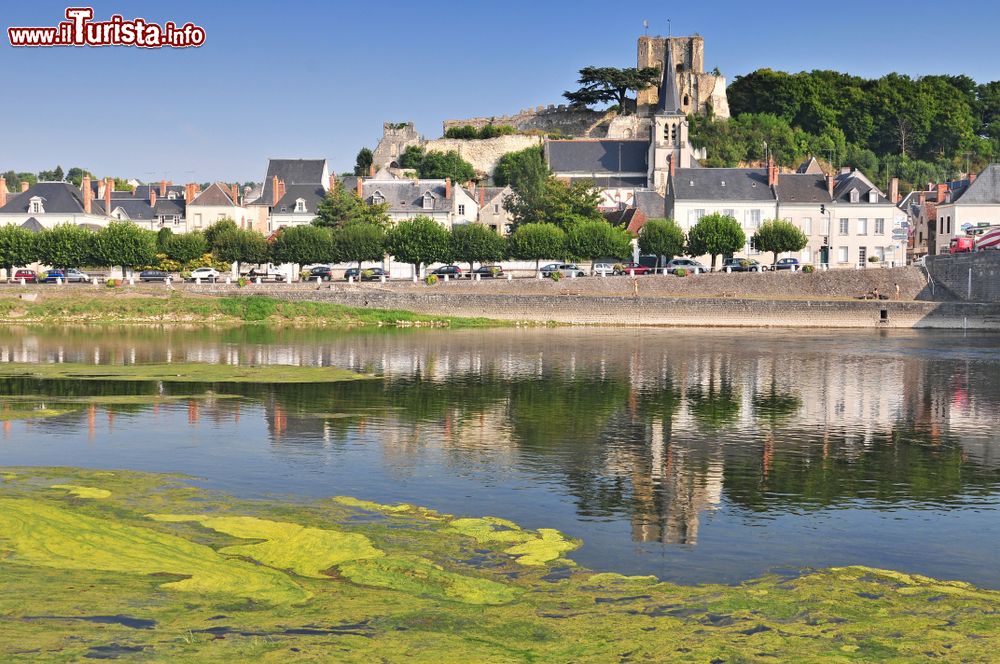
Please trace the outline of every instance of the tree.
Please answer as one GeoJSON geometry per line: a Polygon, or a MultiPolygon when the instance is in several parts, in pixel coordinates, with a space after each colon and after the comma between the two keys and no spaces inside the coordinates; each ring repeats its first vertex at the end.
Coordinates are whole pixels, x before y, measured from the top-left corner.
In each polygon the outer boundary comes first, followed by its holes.
{"type": "Polygon", "coordinates": [[[657,267],[661,267],[659,258],[664,257],[667,262],[674,257],[683,254],[685,237],[684,232],[674,220],[654,218],[647,220],[640,231],[638,240],[640,251],[645,254],[652,254],[657,256],[657,267]]]}
{"type": "Polygon", "coordinates": [[[218,259],[230,263],[237,263],[237,273],[242,273],[242,263],[260,264],[267,262],[270,256],[269,246],[263,235],[256,231],[235,228],[226,231],[214,237],[213,244],[213,252],[218,259]]]}
{"type": "Polygon", "coordinates": [[[204,234],[197,231],[174,235],[168,239],[163,248],[163,253],[167,254],[170,258],[184,264],[198,259],[208,253],[210,248],[204,234]]]}
{"type": "Polygon", "coordinates": [[[547,223],[531,223],[519,226],[509,237],[508,242],[510,255],[521,260],[536,260],[536,273],[542,259],[549,259],[560,258],[565,255],[567,240],[566,233],[556,225],[547,223]]]}
{"type": "Polygon", "coordinates": [[[626,103],[629,91],[641,91],[660,82],[660,71],[658,67],[636,68],[592,67],[581,68],[578,82],[581,87],[575,91],[566,91],[563,96],[574,105],[588,106],[600,103],[613,102],[622,113],[626,113],[626,103]]]}
{"type": "Polygon", "coordinates": [[[279,264],[292,263],[300,265],[316,263],[324,263],[331,260],[333,252],[331,230],[313,225],[303,225],[280,230],[270,245],[272,262],[279,264]]]}
{"type": "Polygon", "coordinates": [[[476,173],[474,167],[460,156],[458,152],[453,150],[445,153],[435,151],[427,152],[421,147],[412,145],[405,149],[399,160],[400,168],[416,170],[419,178],[424,179],[442,179],[449,178],[456,183],[461,183],[476,180],[476,173]]]}
{"type": "Polygon", "coordinates": [[[415,274],[419,275],[422,266],[429,263],[449,261],[450,256],[449,232],[433,219],[425,216],[419,216],[400,222],[386,234],[386,250],[397,260],[414,266],[415,274]]]}
{"type": "Polygon", "coordinates": [[[743,248],[746,242],[746,236],[736,219],[730,216],[716,213],[702,217],[690,230],[688,234],[688,255],[695,257],[707,254],[711,255],[711,270],[715,269],[717,255],[723,254],[731,254],[743,248]]]}
{"type": "Polygon", "coordinates": [[[384,229],[380,225],[355,223],[333,230],[333,254],[335,262],[358,262],[359,272],[363,261],[375,261],[382,260],[385,254],[386,236],[384,229]]]}
{"type": "Polygon", "coordinates": [[[51,229],[46,229],[40,232],[37,237],[37,257],[40,262],[54,268],[77,268],[88,263],[92,257],[92,245],[94,233],[83,227],[71,224],[60,224],[51,229]]]}
{"type": "Polygon", "coordinates": [[[95,263],[102,266],[121,265],[123,278],[127,275],[128,268],[147,265],[153,262],[156,254],[156,235],[150,231],[141,229],[130,221],[113,221],[92,236],[92,256],[95,263]]]}
{"type": "Polygon", "coordinates": [[[494,184],[501,187],[509,185],[513,188],[520,190],[529,190],[533,192],[540,192],[546,179],[551,174],[545,162],[541,145],[515,152],[507,153],[501,156],[497,163],[493,175],[494,184]]]}
{"type": "Polygon", "coordinates": [[[387,211],[389,206],[385,203],[371,205],[363,201],[354,190],[345,189],[339,183],[333,188],[328,190],[324,198],[317,207],[317,217],[312,221],[313,225],[330,228],[340,228],[350,224],[359,223],[374,225],[384,228],[388,226],[390,221],[387,211]]]}
{"type": "Polygon", "coordinates": [[[66,181],[77,187],[80,187],[84,176],[94,177],[92,173],[80,167],[71,167],[66,173],[66,181]]]}
{"type": "Polygon", "coordinates": [[[5,269],[8,280],[12,277],[14,268],[27,265],[37,260],[37,238],[35,233],[19,226],[11,224],[0,226],[0,268],[5,269]]]}
{"type": "Polygon", "coordinates": [[[406,169],[419,170],[425,154],[425,150],[421,147],[416,145],[409,145],[404,150],[398,161],[400,168],[406,169]]]}
{"type": "Polygon", "coordinates": [[[158,253],[168,253],[167,248],[170,238],[174,236],[173,230],[167,227],[163,227],[156,233],[156,248],[158,253]]]}
{"type": "Polygon", "coordinates": [[[804,233],[791,222],[776,219],[766,221],[758,228],[751,241],[758,250],[772,252],[774,257],[773,264],[777,264],[778,254],[781,253],[801,250],[808,244],[808,239],[804,233]]]}
{"type": "Polygon", "coordinates": [[[512,215],[515,226],[530,223],[550,223],[567,230],[577,222],[591,220],[596,221],[604,219],[597,207],[600,200],[600,195],[589,182],[583,181],[568,185],[550,176],[543,183],[539,191],[518,187],[513,188],[515,195],[507,198],[504,203],[504,208],[512,215]]]}
{"type": "Polygon", "coordinates": [[[359,176],[365,176],[369,175],[371,167],[373,163],[373,152],[368,148],[363,146],[356,156],[356,163],[354,169],[354,175],[359,176]]]}
{"type": "Polygon", "coordinates": [[[228,217],[225,217],[208,226],[203,233],[210,250],[214,249],[217,239],[221,236],[238,230],[234,220],[228,217]]]}
{"type": "Polygon", "coordinates": [[[486,225],[474,223],[453,226],[450,239],[451,254],[454,259],[469,263],[470,276],[473,270],[475,262],[485,263],[503,260],[507,245],[503,237],[486,225]]]}
{"type": "Polygon", "coordinates": [[[570,254],[579,258],[591,260],[593,269],[593,261],[600,257],[612,257],[618,259],[627,259],[631,254],[631,236],[625,228],[620,226],[613,226],[603,219],[599,221],[583,221],[573,226],[567,233],[567,248],[570,254]]]}

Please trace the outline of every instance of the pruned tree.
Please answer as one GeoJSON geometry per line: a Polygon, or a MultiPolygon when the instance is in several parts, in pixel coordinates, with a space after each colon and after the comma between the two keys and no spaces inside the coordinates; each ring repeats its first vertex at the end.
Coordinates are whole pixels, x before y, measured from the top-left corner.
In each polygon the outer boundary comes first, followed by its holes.
{"type": "Polygon", "coordinates": [[[332,234],[329,229],[311,225],[302,225],[281,229],[270,244],[271,261],[277,264],[290,263],[300,265],[318,263],[323,263],[332,260],[333,254],[332,234]]]}
{"type": "Polygon", "coordinates": [[[695,257],[707,254],[711,256],[711,269],[715,270],[716,260],[719,255],[736,253],[746,245],[746,235],[735,218],[731,216],[715,213],[703,217],[689,230],[687,252],[690,256],[695,257]]]}
{"type": "Polygon", "coordinates": [[[60,269],[81,267],[92,260],[93,239],[94,233],[86,228],[72,224],[60,224],[51,229],[46,229],[40,232],[37,237],[37,257],[40,262],[51,267],[60,269]]]}
{"type": "Polygon", "coordinates": [[[419,275],[422,266],[434,262],[447,262],[450,258],[450,243],[449,232],[435,220],[425,216],[419,216],[400,222],[386,234],[386,249],[395,259],[413,265],[415,274],[419,275]]]}
{"type": "Polygon", "coordinates": [[[11,224],[0,226],[0,267],[6,271],[7,278],[11,279],[14,268],[27,265],[37,260],[37,234],[18,225],[11,224]]]}
{"type": "Polygon", "coordinates": [[[112,221],[108,226],[93,234],[92,239],[92,260],[95,264],[108,267],[121,266],[123,278],[127,276],[129,269],[149,265],[155,260],[157,235],[151,231],[142,229],[130,221],[112,221]]]}
{"type": "Polygon", "coordinates": [[[803,232],[791,222],[776,219],[766,221],[759,227],[752,238],[752,242],[758,250],[773,253],[773,264],[776,264],[780,253],[802,250],[808,243],[808,238],[803,232]]]}
{"type": "Polygon", "coordinates": [[[507,244],[503,237],[491,228],[483,224],[470,223],[453,226],[450,237],[451,255],[454,260],[469,263],[470,275],[473,270],[475,262],[495,262],[503,259],[507,248],[507,244]]]}
{"type": "Polygon", "coordinates": [[[563,230],[554,224],[546,223],[530,223],[519,226],[508,238],[509,255],[521,260],[536,260],[536,273],[539,269],[540,261],[544,259],[557,259],[563,257],[566,251],[567,236],[563,230]]]}
{"type": "Polygon", "coordinates": [[[171,235],[164,245],[165,253],[172,259],[184,264],[202,258],[209,250],[209,245],[203,233],[196,231],[187,233],[171,235]]]}
{"type": "Polygon", "coordinates": [[[583,221],[573,226],[567,233],[567,248],[570,254],[580,259],[589,259],[593,270],[593,260],[602,257],[612,257],[616,259],[627,259],[631,253],[631,236],[625,228],[620,226],[613,226],[603,219],[599,221],[583,221]]]}
{"type": "Polygon", "coordinates": [[[386,250],[386,233],[381,226],[374,224],[363,224],[355,223],[333,230],[333,256],[335,261],[340,263],[357,262],[359,271],[363,261],[378,261],[384,258],[386,250]]]}
{"type": "Polygon", "coordinates": [[[645,254],[652,254],[657,256],[657,268],[661,267],[660,262],[661,256],[668,262],[675,256],[682,255],[684,250],[685,234],[678,224],[672,219],[653,218],[646,221],[639,233],[638,240],[640,251],[645,254]]]}

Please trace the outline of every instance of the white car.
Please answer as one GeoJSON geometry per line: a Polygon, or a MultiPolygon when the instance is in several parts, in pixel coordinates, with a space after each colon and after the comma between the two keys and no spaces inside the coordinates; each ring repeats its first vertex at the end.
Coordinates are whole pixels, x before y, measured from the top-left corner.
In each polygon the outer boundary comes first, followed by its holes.
{"type": "Polygon", "coordinates": [[[212,267],[202,267],[194,270],[191,273],[188,280],[192,282],[196,280],[200,280],[204,282],[214,282],[219,279],[220,273],[212,267]]]}
{"type": "Polygon", "coordinates": [[[708,268],[699,262],[689,259],[673,259],[667,263],[666,268],[665,268],[668,273],[675,274],[678,269],[683,269],[690,273],[697,274],[703,272],[708,272],[708,268]]]}

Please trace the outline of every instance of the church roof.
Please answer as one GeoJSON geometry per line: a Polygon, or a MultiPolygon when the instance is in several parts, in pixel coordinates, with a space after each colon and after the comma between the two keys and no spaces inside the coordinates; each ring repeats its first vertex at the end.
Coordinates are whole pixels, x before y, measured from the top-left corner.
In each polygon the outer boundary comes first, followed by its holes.
{"type": "Polygon", "coordinates": [[[673,51],[669,41],[667,41],[665,51],[664,66],[662,79],[659,92],[659,105],[657,111],[660,114],[681,114],[680,98],[677,90],[676,69],[673,60],[673,51]]]}
{"type": "Polygon", "coordinates": [[[545,142],[544,151],[546,161],[553,173],[599,176],[628,173],[637,174],[645,174],[648,170],[647,165],[649,140],[603,140],[583,139],[581,140],[549,140],[545,142]]]}

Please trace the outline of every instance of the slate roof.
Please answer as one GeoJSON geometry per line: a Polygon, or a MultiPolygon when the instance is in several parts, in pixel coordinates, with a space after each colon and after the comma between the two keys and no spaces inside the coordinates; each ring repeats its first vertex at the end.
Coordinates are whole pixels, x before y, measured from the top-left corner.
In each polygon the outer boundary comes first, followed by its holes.
{"type": "Polygon", "coordinates": [[[870,205],[869,198],[869,192],[874,189],[878,192],[876,203],[880,204],[889,203],[888,198],[881,193],[860,171],[855,171],[839,174],[836,178],[834,188],[834,201],[839,205],[870,205]],[[858,203],[851,203],[850,193],[853,189],[857,189],[859,193],[858,203]]]}
{"type": "MultiPolygon", "coordinates": [[[[498,196],[511,191],[509,187],[481,187],[484,203],[488,205],[498,196]]],[[[479,197],[479,193],[477,190],[475,197],[478,203],[479,197]]]]}
{"type": "Polygon", "coordinates": [[[607,176],[598,175],[594,176],[580,176],[568,178],[570,183],[585,182],[591,183],[594,187],[602,189],[629,188],[643,187],[647,186],[648,181],[646,176],[607,176]]]}
{"type": "Polygon", "coordinates": [[[638,211],[638,209],[634,207],[628,207],[609,211],[603,213],[604,218],[613,226],[618,226],[623,225],[627,227],[628,225],[633,219],[638,211]]]}
{"type": "Polygon", "coordinates": [[[668,40],[666,47],[665,59],[662,79],[659,91],[659,101],[657,111],[658,114],[680,114],[680,99],[676,84],[676,69],[674,65],[672,49],[668,40]]]}
{"type": "MultiPolygon", "coordinates": [[[[112,199],[121,198],[144,198],[148,200],[150,189],[154,190],[158,198],[161,198],[160,191],[160,186],[157,182],[152,184],[137,186],[134,192],[124,191],[112,191],[112,199]]],[[[185,191],[185,185],[167,185],[166,189],[168,196],[171,192],[175,193],[178,197],[183,198],[185,191]]]]}
{"type": "Polygon", "coordinates": [[[649,140],[605,140],[546,140],[544,148],[545,159],[551,170],[556,174],[565,173],[604,175],[622,173],[645,173],[649,170],[647,165],[649,140]]]}
{"type": "Polygon", "coordinates": [[[172,200],[164,198],[157,198],[154,210],[155,216],[175,216],[184,217],[186,205],[183,199],[179,198],[172,200]]]}
{"type": "Polygon", "coordinates": [[[272,206],[275,204],[273,186],[273,179],[276,175],[279,180],[284,181],[286,186],[286,194],[293,185],[316,184],[323,185],[323,175],[326,164],[326,159],[270,159],[260,199],[255,203],[272,206]]]}
{"type": "Polygon", "coordinates": [[[453,202],[445,197],[446,192],[445,181],[438,180],[365,180],[363,187],[364,199],[366,203],[372,203],[373,196],[378,192],[384,198],[384,202],[388,203],[390,212],[450,212],[453,202]],[[423,201],[424,193],[431,193],[432,207],[428,209],[423,207],[423,201]]]}
{"type": "Polygon", "coordinates": [[[952,191],[952,202],[959,202],[963,204],[979,204],[996,205],[1000,204],[1000,164],[994,163],[987,166],[985,170],[977,176],[974,182],[966,186],[960,191],[952,191]]]}
{"type": "Polygon", "coordinates": [[[148,221],[154,219],[154,214],[147,199],[140,199],[128,199],[112,200],[112,213],[116,208],[121,208],[130,220],[137,221],[148,221]]]}
{"type": "Polygon", "coordinates": [[[672,195],[677,200],[736,201],[773,201],[774,197],[768,184],[767,169],[719,168],[678,168],[672,182],[672,195]]]}
{"type": "Polygon", "coordinates": [[[274,212],[281,214],[294,214],[297,199],[302,198],[305,202],[306,212],[297,214],[307,214],[315,216],[319,204],[325,196],[325,191],[321,184],[297,184],[293,185],[286,185],[286,194],[272,206],[274,212]],[[286,209],[281,211],[283,205],[286,209]]]}
{"type": "Polygon", "coordinates": [[[824,203],[828,204],[832,202],[828,189],[826,176],[808,173],[797,173],[795,174],[779,174],[776,188],[778,200],[784,203],[824,203]]]}
{"type": "Polygon", "coordinates": [[[649,218],[666,218],[666,199],[660,194],[654,191],[636,191],[634,197],[634,205],[644,213],[649,218]]]}
{"type": "Polygon", "coordinates": [[[815,157],[810,157],[810,159],[799,166],[796,172],[799,174],[812,174],[816,175],[825,173],[815,157]]]}
{"type": "Polygon", "coordinates": [[[235,206],[228,189],[221,186],[217,182],[211,185],[204,191],[195,197],[193,201],[189,202],[188,205],[199,206],[235,206]]]}
{"type": "Polygon", "coordinates": [[[21,224],[21,227],[28,230],[32,232],[38,232],[43,231],[44,227],[35,217],[31,217],[27,220],[21,224]]]}
{"type": "MultiPolygon", "coordinates": [[[[65,182],[40,182],[31,187],[27,191],[8,196],[8,203],[0,209],[0,213],[27,213],[29,209],[29,200],[37,195],[43,199],[43,207],[46,213],[71,214],[84,214],[81,189],[65,182]]],[[[98,215],[103,214],[103,201],[95,199],[92,202],[92,214],[98,215]]]]}

